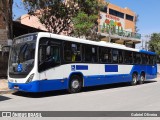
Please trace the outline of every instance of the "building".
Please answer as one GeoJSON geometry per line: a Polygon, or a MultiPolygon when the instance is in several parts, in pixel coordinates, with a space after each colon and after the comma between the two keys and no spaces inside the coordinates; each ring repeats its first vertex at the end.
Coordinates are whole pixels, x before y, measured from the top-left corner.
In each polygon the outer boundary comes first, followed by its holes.
{"type": "MultiPolygon", "coordinates": [[[[113,4],[110,3],[102,9],[101,10],[99,13],[98,26],[98,33],[100,34],[102,42],[103,41],[116,43],[121,44],[127,45],[126,46],[135,48],[136,43],[140,43],[141,35],[137,33],[136,32],[135,27],[136,29],[136,13],[133,12],[133,11],[126,7],[127,8],[122,8],[113,4]]],[[[43,24],[41,24],[36,16],[31,16],[27,14],[26,15],[22,15],[19,19],[19,21],[20,23],[34,28],[44,30],[42,31],[47,31],[47,30],[43,24]]],[[[66,4],[72,4],[69,2],[73,2],[70,0],[65,0],[66,4]]],[[[64,33],[67,31],[64,31],[60,34],[63,34],[68,35],[64,33]]]]}
{"type": "Polygon", "coordinates": [[[33,28],[40,29],[40,30],[47,31],[47,30],[44,25],[40,23],[38,17],[29,15],[30,14],[26,14],[24,15],[23,15],[19,18],[17,20],[18,22],[24,25],[29,26],[33,28]]]}
{"type": "Polygon", "coordinates": [[[136,13],[133,12],[133,11],[126,7],[124,8],[122,8],[113,4],[109,3],[107,7],[106,5],[103,9],[101,9],[99,18],[98,23],[99,24],[98,31],[102,36],[102,40],[104,41],[116,43],[121,44],[123,44],[129,47],[135,47],[135,44],[140,43],[141,35],[137,33],[136,32],[136,13]]]}

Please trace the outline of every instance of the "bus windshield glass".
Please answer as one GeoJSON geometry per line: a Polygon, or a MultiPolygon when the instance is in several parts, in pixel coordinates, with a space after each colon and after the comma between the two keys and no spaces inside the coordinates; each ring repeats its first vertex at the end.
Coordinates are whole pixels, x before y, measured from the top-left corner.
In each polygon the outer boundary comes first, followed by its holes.
{"type": "Polygon", "coordinates": [[[11,77],[12,75],[12,77],[16,75],[24,75],[24,77],[26,77],[32,69],[34,65],[35,53],[36,39],[36,35],[31,35],[33,36],[29,35],[31,36],[27,36],[15,39],[13,43],[13,45],[11,49],[11,52],[9,62],[9,73],[11,77]]]}

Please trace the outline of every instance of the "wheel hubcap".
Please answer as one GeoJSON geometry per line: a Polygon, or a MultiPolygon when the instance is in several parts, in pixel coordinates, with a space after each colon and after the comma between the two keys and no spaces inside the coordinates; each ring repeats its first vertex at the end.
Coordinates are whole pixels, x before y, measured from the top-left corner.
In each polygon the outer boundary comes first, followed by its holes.
{"type": "Polygon", "coordinates": [[[144,77],[142,75],[141,77],[141,81],[144,81],[144,77]]]}
{"type": "Polygon", "coordinates": [[[79,87],[79,81],[78,80],[74,80],[72,83],[72,88],[76,89],[77,88],[79,87]]]}
{"type": "Polygon", "coordinates": [[[137,82],[137,78],[135,76],[133,79],[134,84],[135,83],[137,82]]]}

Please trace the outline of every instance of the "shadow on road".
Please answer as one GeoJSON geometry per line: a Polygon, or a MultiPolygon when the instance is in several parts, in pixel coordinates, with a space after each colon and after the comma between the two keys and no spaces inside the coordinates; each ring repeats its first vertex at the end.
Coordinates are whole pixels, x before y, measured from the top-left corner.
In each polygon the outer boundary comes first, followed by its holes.
{"type": "Polygon", "coordinates": [[[3,101],[11,99],[11,98],[4,96],[0,95],[0,102],[3,101]]]}
{"type": "MultiPolygon", "coordinates": [[[[68,90],[61,90],[57,91],[52,91],[46,92],[34,93],[30,93],[22,92],[18,91],[14,93],[11,93],[14,95],[23,97],[36,98],[50,97],[55,96],[68,95],[70,94],[66,91],[68,90]]],[[[87,87],[82,89],[82,92],[88,92],[100,90],[111,89],[126,87],[127,87],[131,86],[127,83],[119,83],[117,84],[116,82],[116,84],[100,85],[101,86],[87,87]]],[[[144,85],[145,84],[149,84],[157,82],[158,81],[145,81],[144,85]]]]}

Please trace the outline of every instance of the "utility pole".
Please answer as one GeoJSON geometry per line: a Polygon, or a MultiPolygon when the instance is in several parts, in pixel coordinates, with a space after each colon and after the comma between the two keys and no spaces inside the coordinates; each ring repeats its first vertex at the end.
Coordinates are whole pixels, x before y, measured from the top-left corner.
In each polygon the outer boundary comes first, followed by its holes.
{"type": "Polygon", "coordinates": [[[151,36],[151,35],[145,35],[145,50],[149,51],[148,50],[149,41],[151,36]]]}

